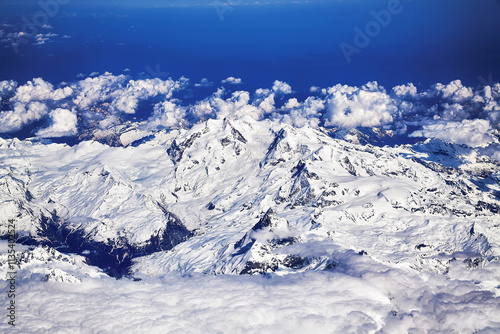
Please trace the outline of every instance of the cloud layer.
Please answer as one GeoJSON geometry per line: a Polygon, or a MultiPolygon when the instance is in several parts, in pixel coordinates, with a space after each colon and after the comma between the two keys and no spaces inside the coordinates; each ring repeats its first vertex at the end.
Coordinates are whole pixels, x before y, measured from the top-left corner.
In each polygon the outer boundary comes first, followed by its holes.
{"type": "MultiPolygon", "coordinates": [[[[175,95],[179,92],[189,92],[191,84],[186,78],[164,80],[157,78],[135,80],[125,75],[113,75],[107,72],[101,75],[96,74],[69,84],[63,83],[55,86],[39,77],[22,85],[12,81],[0,81],[0,96],[2,103],[0,114],[0,132],[9,133],[20,131],[35,122],[45,120],[43,127],[30,130],[34,135],[48,137],[73,136],[90,131],[109,131],[111,127],[122,124],[129,114],[146,113],[147,124],[141,123],[136,126],[151,130],[179,127],[187,127],[209,118],[236,118],[248,115],[257,120],[271,118],[300,127],[305,126],[346,129],[380,127],[408,137],[434,138],[452,143],[469,145],[475,147],[486,147],[498,143],[500,120],[500,83],[477,88],[465,87],[459,79],[446,84],[438,83],[425,90],[419,90],[413,83],[397,86],[387,90],[376,82],[371,82],[359,87],[338,84],[330,87],[311,87],[311,95],[303,100],[297,99],[291,86],[284,82],[276,80],[269,88],[260,88],[253,92],[233,89],[244,85],[242,78],[230,77],[222,80],[222,86],[213,88],[215,92],[206,98],[186,104],[175,95]]],[[[192,87],[211,87],[215,83],[204,77],[200,82],[193,84],[192,87]]]]}
{"type": "Polygon", "coordinates": [[[492,129],[488,120],[479,119],[471,120],[464,119],[460,122],[441,122],[424,125],[422,130],[416,131],[409,135],[413,137],[423,137],[440,139],[447,142],[461,144],[465,144],[474,147],[479,147],[486,146],[495,141],[492,135],[492,129]]]}
{"type": "MultiPolygon", "coordinates": [[[[448,275],[429,272],[422,273],[381,263],[353,252],[339,255],[343,265],[333,271],[311,272],[280,277],[275,275],[267,277],[258,276],[202,275],[183,276],[172,274],[156,279],[146,278],[142,281],[83,278],[82,283],[42,282],[35,280],[18,281],[19,296],[15,302],[23,306],[18,311],[20,329],[30,333],[51,333],[60,330],[82,333],[104,332],[197,333],[369,333],[447,332],[451,330],[458,333],[495,333],[500,327],[498,316],[500,309],[499,297],[473,282],[483,275],[492,275],[500,269],[494,262],[484,268],[468,269],[462,258],[454,262],[448,275]]],[[[0,329],[6,329],[6,322],[1,322],[0,329]]]]}

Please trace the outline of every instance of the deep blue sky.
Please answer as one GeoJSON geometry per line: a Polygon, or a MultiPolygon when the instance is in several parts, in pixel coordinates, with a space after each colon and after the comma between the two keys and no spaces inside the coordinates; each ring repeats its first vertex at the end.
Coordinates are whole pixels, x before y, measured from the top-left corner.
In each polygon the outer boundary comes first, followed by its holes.
{"type": "MultiPolygon", "coordinates": [[[[423,0],[415,1],[401,0],[402,11],[391,19],[359,54],[353,54],[351,64],[347,63],[339,46],[342,42],[354,45],[355,27],[363,29],[373,18],[369,12],[387,9],[387,2],[379,0],[339,1],[313,1],[309,3],[249,6],[233,6],[228,3],[223,22],[211,2],[192,1],[206,5],[181,8],[168,7],[174,3],[189,3],[185,1],[156,1],[134,2],[141,5],[132,8],[122,1],[82,1],[70,0],[68,4],[61,5],[55,16],[47,19],[52,29],[38,29],[41,33],[59,34],[40,46],[22,45],[18,55],[7,45],[0,50],[0,80],[13,79],[23,82],[34,77],[40,76],[53,82],[76,80],[76,74],[109,71],[118,74],[128,67],[132,76],[186,76],[194,82],[204,77],[217,82],[229,76],[241,77],[247,89],[267,87],[276,79],[287,81],[300,93],[315,85],[322,87],[339,83],[359,85],[374,79],[387,86],[410,82],[426,86],[438,82],[446,83],[458,78],[468,85],[475,86],[481,83],[478,78],[491,76],[495,82],[500,80],[500,0],[423,0]],[[72,38],[62,38],[65,34],[72,38]]],[[[31,20],[41,9],[36,1],[23,1],[32,5],[21,5],[10,6],[5,2],[1,5],[0,23],[11,25],[0,29],[21,29],[23,16],[31,20]]]]}

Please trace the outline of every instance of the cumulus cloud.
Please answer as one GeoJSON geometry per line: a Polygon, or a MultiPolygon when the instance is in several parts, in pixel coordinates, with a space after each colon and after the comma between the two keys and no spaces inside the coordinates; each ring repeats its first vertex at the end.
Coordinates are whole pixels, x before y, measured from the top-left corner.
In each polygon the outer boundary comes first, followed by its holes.
{"type": "Polygon", "coordinates": [[[321,121],[321,114],[325,107],[323,100],[318,98],[313,97],[309,97],[301,104],[296,98],[292,98],[288,100],[282,108],[283,113],[280,118],[282,122],[298,127],[308,126],[316,128],[320,125],[321,121]]]}
{"type": "Polygon", "coordinates": [[[0,112],[0,132],[8,133],[17,131],[21,130],[24,126],[32,123],[39,120],[45,116],[48,112],[48,107],[43,103],[37,101],[33,101],[27,105],[20,103],[15,104],[13,110],[6,111],[0,112]]]}
{"type": "Polygon", "coordinates": [[[414,83],[409,83],[405,85],[394,86],[392,90],[395,95],[399,97],[416,97],[417,95],[417,88],[412,84],[414,83]]]}
{"type": "Polygon", "coordinates": [[[434,95],[440,96],[444,98],[452,100],[454,102],[462,102],[473,97],[474,95],[472,88],[463,86],[462,82],[459,80],[455,80],[446,85],[439,83],[433,86],[433,91],[434,95]]]}
{"type": "Polygon", "coordinates": [[[167,99],[171,97],[174,90],[179,88],[180,84],[171,79],[163,80],[156,78],[155,79],[137,80],[130,80],[125,88],[114,92],[114,96],[115,98],[111,104],[110,108],[111,110],[130,114],[134,114],[140,100],[146,100],[161,94],[165,96],[167,99]]]}
{"type": "Polygon", "coordinates": [[[71,86],[77,93],[72,102],[80,109],[83,110],[89,109],[90,107],[98,102],[104,102],[110,100],[112,97],[117,95],[117,91],[123,90],[123,84],[127,81],[127,77],[124,75],[115,76],[111,75],[104,75],[94,78],[87,78],[78,82],[71,86]]]}
{"type": "Polygon", "coordinates": [[[267,114],[268,114],[272,113],[275,109],[275,99],[276,93],[273,91],[275,90],[267,89],[260,88],[255,91],[255,94],[253,100],[253,104],[261,109],[267,114]]]}
{"type": "MultiPolygon", "coordinates": [[[[75,82],[69,85],[62,83],[59,88],[55,88],[51,83],[40,78],[36,78],[16,88],[17,84],[13,81],[2,81],[0,85],[0,99],[4,96],[11,96],[9,101],[11,110],[1,111],[0,126],[0,132],[11,132],[18,131],[24,126],[40,119],[48,114],[47,108],[55,110],[59,108],[70,110],[74,110],[82,115],[85,124],[113,125],[120,123],[119,114],[132,114],[136,112],[140,101],[151,99],[160,95],[167,100],[171,98],[174,91],[184,89],[187,84],[187,79],[181,78],[176,81],[171,79],[163,80],[158,78],[138,80],[131,80],[128,76],[122,75],[115,76],[107,72],[102,75],[94,77],[89,77],[75,82]],[[110,118],[107,122],[104,118],[110,118]]],[[[55,119],[51,119],[55,127],[53,133],[59,132],[68,134],[77,133],[71,128],[62,130],[62,116],[61,112],[54,114],[55,119]]],[[[45,130],[41,130],[38,134],[46,136],[45,130]]]]}
{"type": "Polygon", "coordinates": [[[481,103],[482,101],[482,106],[485,113],[487,113],[488,117],[492,123],[496,126],[500,126],[500,85],[498,83],[492,86],[485,86],[480,97],[478,102],[481,103]]]}
{"type": "Polygon", "coordinates": [[[434,119],[441,119],[449,121],[458,121],[467,119],[470,115],[464,108],[463,106],[457,103],[451,104],[446,103],[442,104],[443,109],[444,109],[440,115],[435,114],[434,119]]]}
{"type": "Polygon", "coordinates": [[[276,94],[272,93],[262,99],[258,104],[259,108],[263,110],[264,110],[265,113],[270,113],[274,111],[275,107],[275,98],[274,100],[275,95],[276,94]]]}
{"type": "Polygon", "coordinates": [[[13,109],[6,111],[0,112],[0,132],[12,132],[19,131],[24,126],[41,119],[48,114],[48,108],[47,103],[51,103],[58,102],[65,99],[73,94],[72,88],[68,87],[54,89],[52,84],[40,78],[36,78],[20,86],[15,89],[16,85],[14,81],[6,82],[2,82],[0,89],[4,92],[11,94],[15,90],[15,94],[10,100],[10,105],[13,109]]]}
{"type": "Polygon", "coordinates": [[[288,100],[283,107],[284,110],[290,110],[298,108],[302,105],[301,104],[296,98],[292,98],[288,100]]]}
{"type": "Polygon", "coordinates": [[[262,119],[263,115],[262,109],[256,107],[250,104],[250,94],[245,91],[238,91],[233,93],[232,93],[231,97],[225,100],[221,98],[217,97],[211,100],[214,106],[217,111],[217,118],[239,118],[245,116],[249,116],[257,120],[262,119]]]}
{"type": "Polygon", "coordinates": [[[66,109],[59,108],[49,113],[51,123],[49,127],[42,129],[37,132],[37,136],[44,137],[54,137],[73,136],[78,133],[77,126],[77,117],[75,113],[71,111],[66,109]]]}
{"type": "Polygon", "coordinates": [[[210,97],[194,104],[189,109],[187,118],[193,123],[197,123],[200,119],[213,118],[226,118],[235,119],[245,116],[249,116],[257,120],[263,119],[266,113],[271,113],[274,109],[274,94],[268,89],[261,89],[257,91],[254,99],[252,99],[249,92],[245,91],[237,91],[232,93],[230,97],[224,98],[227,90],[220,88],[210,97]]]}
{"type": "Polygon", "coordinates": [[[16,91],[15,95],[11,100],[22,103],[28,103],[32,101],[41,101],[45,100],[50,99],[53,91],[53,85],[50,83],[45,81],[41,78],[36,78],[32,80],[34,81],[29,81],[24,85],[18,87],[16,91]]]}
{"type": "Polygon", "coordinates": [[[282,95],[290,94],[292,93],[292,89],[290,85],[284,82],[277,80],[273,83],[273,85],[272,90],[277,94],[284,94],[282,95]]]}
{"type": "Polygon", "coordinates": [[[172,80],[163,80],[156,78],[155,79],[137,80],[138,81],[130,80],[125,88],[117,90],[113,93],[115,98],[111,104],[110,108],[112,111],[116,111],[130,114],[134,114],[140,100],[145,100],[156,96],[162,94],[169,98],[171,97],[172,93],[176,86],[176,83],[172,80]]]}
{"type": "Polygon", "coordinates": [[[427,125],[431,120],[440,121],[444,120],[449,121],[460,122],[463,120],[486,119],[490,121],[493,127],[498,126],[498,117],[500,110],[500,93],[500,85],[496,84],[475,89],[463,85],[460,80],[455,80],[446,85],[440,84],[433,85],[430,89],[418,93],[412,84],[394,87],[392,92],[392,96],[396,101],[400,115],[398,120],[407,121],[412,120],[423,125],[427,125]]]}
{"type": "Polygon", "coordinates": [[[186,112],[186,108],[178,105],[171,101],[165,101],[155,105],[153,114],[148,120],[148,128],[154,130],[162,129],[164,128],[179,127],[185,123],[186,112]]]}
{"type": "Polygon", "coordinates": [[[17,86],[17,82],[16,82],[12,80],[7,80],[3,81],[0,81],[0,103],[4,97],[9,95],[15,90],[17,86]]]}
{"type": "Polygon", "coordinates": [[[236,78],[231,76],[221,81],[221,83],[226,84],[242,84],[242,79],[240,78],[236,78]]]}
{"type": "Polygon", "coordinates": [[[190,122],[195,123],[202,119],[211,118],[223,118],[228,117],[233,119],[245,116],[249,116],[257,120],[261,120],[265,117],[273,117],[273,113],[276,112],[275,99],[278,95],[279,98],[292,92],[291,86],[284,82],[278,81],[274,81],[272,88],[260,88],[256,90],[253,98],[248,91],[239,91],[232,93],[230,97],[224,99],[224,95],[228,92],[223,88],[220,88],[210,97],[200,101],[189,107],[186,117],[190,122]]]}
{"type": "Polygon", "coordinates": [[[370,127],[383,125],[393,121],[393,115],[397,109],[395,103],[382,87],[375,82],[371,82],[359,88],[339,84],[328,89],[328,95],[326,103],[327,107],[327,111],[324,116],[324,121],[326,126],[338,126],[344,128],[354,128],[359,126],[370,127]]]}
{"type": "Polygon", "coordinates": [[[474,147],[483,147],[488,145],[494,141],[492,134],[492,129],[488,120],[475,119],[477,120],[464,120],[460,122],[442,122],[425,125],[422,130],[416,131],[410,134],[411,137],[423,137],[440,139],[447,142],[459,144],[465,144],[474,147]]]}
{"type": "Polygon", "coordinates": [[[110,104],[109,108],[111,112],[125,113],[130,114],[134,114],[140,100],[145,100],[161,94],[168,98],[172,96],[173,91],[184,87],[185,83],[183,80],[175,81],[171,79],[163,80],[158,78],[141,80],[129,80],[127,76],[123,75],[115,76],[109,73],[99,76],[82,80],[71,87],[78,93],[72,102],[81,110],[85,110],[97,104],[106,102],[110,104]]]}

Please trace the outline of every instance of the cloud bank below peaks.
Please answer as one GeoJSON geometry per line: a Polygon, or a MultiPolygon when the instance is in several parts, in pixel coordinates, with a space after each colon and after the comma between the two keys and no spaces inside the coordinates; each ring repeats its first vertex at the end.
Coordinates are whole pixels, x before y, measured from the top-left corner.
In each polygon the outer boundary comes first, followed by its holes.
{"type": "Polygon", "coordinates": [[[269,87],[260,88],[252,92],[237,88],[245,88],[242,78],[229,77],[221,81],[221,86],[213,88],[213,94],[186,104],[178,97],[191,91],[191,87],[210,87],[217,81],[206,78],[192,85],[183,77],[177,80],[153,78],[135,80],[126,75],[113,75],[107,72],[102,75],[88,77],[69,84],[63,83],[55,86],[39,77],[22,85],[12,81],[0,81],[0,97],[2,104],[0,115],[0,133],[15,133],[25,131],[39,137],[79,136],[83,133],[105,132],[120,124],[131,121],[127,115],[137,114],[143,121],[136,121],[135,127],[151,131],[180,127],[189,127],[209,118],[238,118],[247,115],[257,120],[270,119],[290,124],[297,127],[308,126],[350,130],[362,127],[379,127],[409,138],[433,138],[456,144],[464,144],[475,147],[487,147],[492,144],[498,144],[500,115],[500,83],[479,88],[465,87],[459,79],[446,84],[438,83],[422,91],[410,82],[387,90],[375,81],[358,87],[338,84],[330,87],[311,87],[309,96],[300,101],[289,84],[278,80],[269,87]],[[36,128],[31,128],[36,121],[36,128]]]}
{"type": "Polygon", "coordinates": [[[412,137],[423,137],[440,139],[444,141],[459,144],[465,144],[472,147],[483,147],[493,143],[495,139],[492,134],[492,129],[489,120],[478,119],[472,120],[465,119],[460,122],[442,122],[432,123],[428,125],[424,125],[422,130],[415,131],[409,135],[412,137]]]}

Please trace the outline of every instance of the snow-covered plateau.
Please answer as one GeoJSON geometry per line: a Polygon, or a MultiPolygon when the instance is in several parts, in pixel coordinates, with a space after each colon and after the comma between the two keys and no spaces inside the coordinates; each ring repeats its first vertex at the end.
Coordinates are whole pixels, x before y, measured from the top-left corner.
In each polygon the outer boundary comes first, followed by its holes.
{"type": "MultiPolygon", "coordinates": [[[[4,293],[8,280],[7,227],[14,224],[17,232],[17,329],[24,333],[452,333],[499,333],[500,325],[500,163],[475,148],[431,139],[413,145],[385,146],[361,145],[363,133],[355,131],[339,140],[331,129],[304,127],[298,128],[270,119],[258,121],[246,116],[234,120],[213,118],[189,128],[144,133],[136,129],[123,130],[120,136],[122,147],[112,147],[96,141],[83,141],[73,146],[52,143],[44,139],[0,139],[0,235],[6,239],[1,241],[0,272],[4,293]]],[[[11,327],[3,320],[0,325],[2,331],[11,327]]]]}

